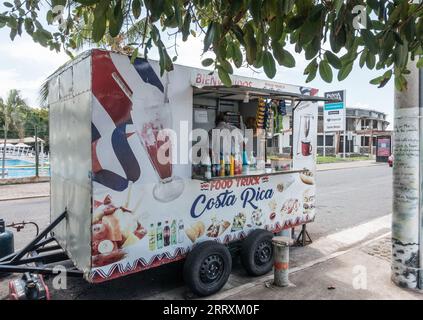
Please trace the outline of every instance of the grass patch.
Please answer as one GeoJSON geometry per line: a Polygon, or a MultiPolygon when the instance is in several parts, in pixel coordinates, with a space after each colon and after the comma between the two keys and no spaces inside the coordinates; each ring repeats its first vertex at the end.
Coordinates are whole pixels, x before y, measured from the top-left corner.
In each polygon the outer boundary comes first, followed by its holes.
{"type": "Polygon", "coordinates": [[[318,156],[317,159],[317,164],[333,163],[340,162],[346,162],[357,161],[370,160],[371,158],[367,156],[359,156],[342,158],[343,157],[328,156],[322,157],[324,156],[318,156]]]}

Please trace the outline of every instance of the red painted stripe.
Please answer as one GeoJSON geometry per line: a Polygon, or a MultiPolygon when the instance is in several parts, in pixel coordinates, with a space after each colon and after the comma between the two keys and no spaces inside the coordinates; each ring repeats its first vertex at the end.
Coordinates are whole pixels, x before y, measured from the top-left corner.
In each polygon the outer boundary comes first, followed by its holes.
{"type": "Polygon", "coordinates": [[[115,73],[130,92],[132,92],[122,76],[114,65],[109,52],[94,50],[92,54],[92,91],[94,95],[115,123],[117,126],[125,122],[130,119],[130,112],[132,107],[132,103],[130,99],[113,77],[113,73],[115,73]]]}
{"type": "Polygon", "coordinates": [[[289,264],[286,262],[274,262],[274,266],[275,270],[287,270],[289,268],[289,264]]]}

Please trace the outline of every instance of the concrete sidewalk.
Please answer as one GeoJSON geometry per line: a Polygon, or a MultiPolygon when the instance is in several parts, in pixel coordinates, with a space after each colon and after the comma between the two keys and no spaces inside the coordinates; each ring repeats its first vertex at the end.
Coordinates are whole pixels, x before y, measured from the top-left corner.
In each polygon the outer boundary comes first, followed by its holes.
{"type": "Polygon", "coordinates": [[[390,279],[391,273],[390,265],[391,253],[391,245],[390,236],[385,236],[366,243],[358,247],[331,255],[325,259],[316,261],[291,270],[290,278],[291,286],[283,288],[272,286],[273,275],[263,277],[251,283],[246,284],[209,297],[209,299],[228,300],[234,299],[255,300],[259,299],[266,300],[307,300],[311,299],[326,300],[342,300],[346,299],[353,300],[388,299],[403,300],[403,299],[422,300],[423,294],[402,289],[393,284],[390,279]]]}
{"type": "Polygon", "coordinates": [[[359,168],[373,166],[388,166],[388,164],[387,163],[383,163],[377,162],[374,160],[363,160],[361,161],[345,161],[330,163],[321,164],[317,164],[317,171],[335,170],[344,169],[355,168],[359,168]]]}
{"type": "Polygon", "coordinates": [[[50,194],[50,182],[42,182],[38,183],[19,184],[5,185],[0,185],[0,201],[23,199],[43,197],[48,197],[50,194]]]}

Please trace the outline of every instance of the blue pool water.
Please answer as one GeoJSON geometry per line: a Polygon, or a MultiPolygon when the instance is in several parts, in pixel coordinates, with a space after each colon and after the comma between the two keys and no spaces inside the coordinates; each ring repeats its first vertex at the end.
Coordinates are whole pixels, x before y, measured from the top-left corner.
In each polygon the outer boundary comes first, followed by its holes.
{"type": "MultiPolygon", "coordinates": [[[[31,162],[17,159],[6,159],[5,161],[5,165],[6,167],[15,166],[28,166],[35,165],[31,162]]],[[[0,161],[0,165],[2,165],[2,161],[0,161]]]]}
{"type": "MultiPolygon", "coordinates": [[[[11,178],[28,177],[35,176],[35,164],[31,162],[18,159],[6,159],[5,163],[5,167],[8,174],[4,178],[11,178]]],[[[39,176],[49,176],[50,173],[48,168],[39,168],[39,176]]],[[[0,158],[0,180],[2,177],[2,162],[0,158]]]]}

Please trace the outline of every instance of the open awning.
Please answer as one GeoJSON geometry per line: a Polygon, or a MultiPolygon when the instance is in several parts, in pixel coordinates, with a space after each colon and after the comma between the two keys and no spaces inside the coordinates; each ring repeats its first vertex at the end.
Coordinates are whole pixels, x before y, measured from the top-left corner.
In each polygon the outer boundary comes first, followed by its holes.
{"type": "Polygon", "coordinates": [[[248,97],[249,100],[259,99],[259,97],[268,99],[285,100],[291,100],[293,103],[307,101],[316,102],[320,101],[331,102],[337,102],[338,100],[329,99],[324,97],[314,96],[296,93],[277,90],[262,88],[249,87],[238,85],[234,85],[230,87],[227,87],[223,85],[218,85],[214,86],[202,86],[201,88],[194,86],[194,96],[199,97],[232,100],[244,100],[248,97]]]}

